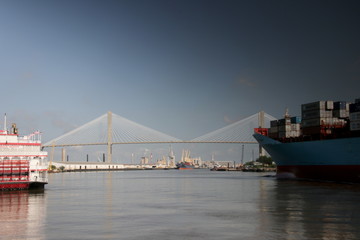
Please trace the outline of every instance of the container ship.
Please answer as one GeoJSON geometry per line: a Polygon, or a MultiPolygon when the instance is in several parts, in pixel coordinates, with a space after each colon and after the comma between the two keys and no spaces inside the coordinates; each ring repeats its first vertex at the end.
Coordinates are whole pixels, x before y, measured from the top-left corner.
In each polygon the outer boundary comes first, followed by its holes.
{"type": "Polygon", "coordinates": [[[258,142],[269,154],[277,166],[277,172],[276,176],[279,178],[295,178],[330,181],[360,183],[360,99],[356,99],[354,103],[349,103],[342,101],[318,101],[301,105],[301,117],[292,117],[286,112],[283,119],[275,120],[270,122],[270,128],[256,128],[254,137],[258,142]]]}
{"type": "Polygon", "coordinates": [[[4,130],[0,130],[0,190],[36,189],[43,189],[44,185],[48,183],[48,171],[47,152],[41,150],[41,133],[37,131],[27,136],[19,136],[16,124],[12,124],[11,130],[9,132],[6,128],[6,115],[5,117],[4,130]]]}

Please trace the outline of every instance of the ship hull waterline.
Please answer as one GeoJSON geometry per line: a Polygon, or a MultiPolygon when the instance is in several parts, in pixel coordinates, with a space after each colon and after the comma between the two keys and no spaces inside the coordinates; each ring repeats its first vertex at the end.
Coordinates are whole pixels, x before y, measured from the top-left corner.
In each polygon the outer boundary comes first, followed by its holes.
{"type": "Polygon", "coordinates": [[[0,190],[25,190],[40,189],[44,189],[47,182],[20,182],[14,181],[16,182],[0,182],[0,190]]]}
{"type": "Polygon", "coordinates": [[[293,178],[313,180],[328,181],[341,182],[356,183],[360,183],[360,165],[351,165],[347,166],[341,165],[314,165],[308,166],[294,165],[292,166],[277,166],[277,170],[276,177],[279,179],[286,179],[293,178]]]}
{"type": "Polygon", "coordinates": [[[360,183],[360,156],[359,152],[360,146],[360,137],[325,140],[298,142],[286,143],[282,143],[260,134],[254,134],[255,138],[259,143],[269,154],[277,166],[277,178],[293,178],[314,180],[342,182],[356,183],[360,183]]]}

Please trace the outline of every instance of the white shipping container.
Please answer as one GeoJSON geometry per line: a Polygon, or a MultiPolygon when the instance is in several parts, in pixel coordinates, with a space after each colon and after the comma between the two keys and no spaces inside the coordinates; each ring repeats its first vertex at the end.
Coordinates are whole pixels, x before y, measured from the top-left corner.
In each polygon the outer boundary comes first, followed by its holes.
{"type": "Polygon", "coordinates": [[[355,121],[356,121],[360,120],[360,112],[353,112],[349,114],[349,116],[350,122],[355,121]]]}
{"type": "Polygon", "coordinates": [[[291,124],[289,125],[284,125],[278,126],[279,133],[280,131],[287,132],[291,131],[291,124]]]}
{"type": "Polygon", "coordinates": [[[291,132],[279,132],[278,134],[279,138],[290,138],[291,136],[291,132]]]}
{"type": "Polygon", "coordinates": [[[299,131],[291,131],[290,133],[291,137],[299,137],[301,134],[301,132],[299,131]]]}
{"type": "Polygon", "coordinates": [[[339,119],[337,118],[330,118],[328,121],[329,125],[333,125],[336,124],[339,119]]]}
{"type": "Polygon", "coordinates": [[[291,124],[291,131],[300,131],[300,124],[299,123],[297,124],[291,124]]]}
{"type": "Polygon", "coordinates": [[[302,134],[301,133],[300,131],[289,131],[287,132],[279,132],[278,135],[279,138],[287,138],[298,137],[302,134]]]}
{"type": "Polygon", "coordinates": [[[344,127],[346,125],[347,121],[343,119],[339,119],[335,118],[333,120],[333,124],[339,126],[343,126],[344,127]]]}
{"type": "Polygon", "coordinates": [[[330,119],[329,117],[328,122],[327,124],[337,126],[344,126],[346,125],[346,121],[344,119],[340,119],[335,117],[331,118],[330,119]]]}
{"type": "Polygon", "coordinates": [[[333,110],[333,116],[339,118],[345,118],[349,117],[349,111],[344,110],[346,109],[341,109],[339,110],[333,110]]]}
{"type": "Polygon", "coordinates": [[[333,110],[334,108],[334,102],[332,101],[326,101],[326,109],[329,110],[333,110]]]}
{"type": "Polygon", "coordinates": [[[354,121],[350,122],[350,130],[353,131],[359,131],[360,129],[360,120],[356,120],[358,121],[354,121]]]}

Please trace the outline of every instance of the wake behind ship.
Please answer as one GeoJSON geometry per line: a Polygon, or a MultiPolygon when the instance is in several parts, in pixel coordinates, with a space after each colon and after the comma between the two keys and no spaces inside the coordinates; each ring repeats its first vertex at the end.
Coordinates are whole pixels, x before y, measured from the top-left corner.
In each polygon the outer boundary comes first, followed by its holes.
{"type": "Polygon", "coordinates": [[[27,136],[20,137],[18,134],[18,130],[16,124],[12,124],[11,130],[9,132],[6,128],[6,118],[5,116],[4,130],[0,130],[0,190],[12,190],[23,189],[44,188],[44,185],[48,183],[48,171],[47,152],[41,151],[41,136],[39,131],[35,132],[27,136]]]}
{"type": "Polygon", "coordinates": [[[360,183],[360,98],[353,103],[326,101],[319,101],[302,105],[302,117],[291,117],[286,113],[284,119],[271,121],[269,129],[255,129],[254,137],[258,142],[270,155],[277,165],[277,177],[282,178],[298,178],[331,181],[360,183]]]}

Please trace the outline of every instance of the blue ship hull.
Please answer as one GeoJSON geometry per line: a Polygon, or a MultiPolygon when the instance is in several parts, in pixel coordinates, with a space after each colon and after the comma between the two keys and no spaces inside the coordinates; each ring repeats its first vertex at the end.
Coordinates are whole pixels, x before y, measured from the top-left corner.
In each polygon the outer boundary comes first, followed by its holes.
{"type": "Polygon", "coordinates": [[[254,134],[254,137],[258,142],[270,155],[277,166],[277,175],[279,178],[284,177],[290,177],[311,179],[346,182],[360,182],[360,137],[347,138],[343,138],[327,140],[310,141],[286,143],[282,143],[260,134],[254,134]]]}

